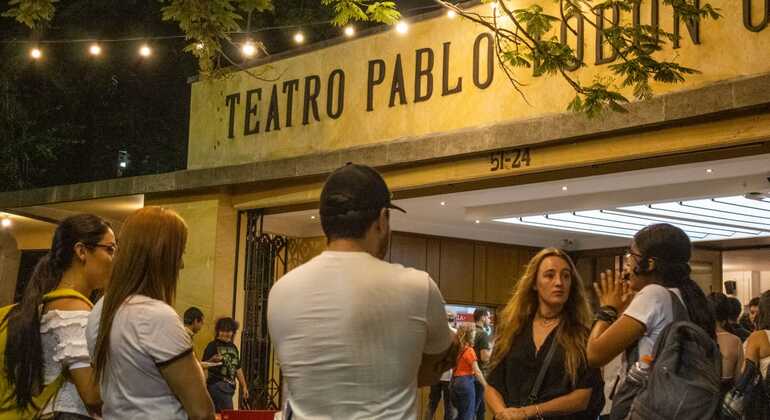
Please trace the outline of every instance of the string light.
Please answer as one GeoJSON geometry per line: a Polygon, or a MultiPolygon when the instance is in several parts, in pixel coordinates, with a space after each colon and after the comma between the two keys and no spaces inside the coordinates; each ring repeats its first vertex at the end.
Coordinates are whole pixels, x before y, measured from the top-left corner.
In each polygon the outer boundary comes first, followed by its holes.
{"type": "Polygon", "coordinates": [[[92,44],[89,48],[89,53],[94,56],[98,56],[101,54],[102,50],[99,44],[92,44]]]}
{"type": "Polygon", "coordinates": [[[6,217],[1,220],[0,225],[5,228],[10,227],[12,223],[10,219],[6,217]]]}
{"type": "MultiPolygon", "coordinates": [[[[79,44],[86,43],[90,44],[87,50],[89,54],[95,57],[103,53],[101,45],[92,38],[75,38],[69,39],[37,40],[37,44],[79,44]]],[[[118,43],[142,41],[154,41],[178,39],[185,39],[187,35],[161,35],[161,36],[100,39],[99,43],[118,43]]],[[[269,31],[299,29],[301,25],[280,25],[278,26],[268,26],[248,31],[232,31],[227,34],[251,34],[269,31]]],[[[241,45],[241,51],[244,56],[251,57],[258,54],[258,45],[250,40],[241,45]]],[[[154,53],[151,47],[145,43],[139,48],[138,53],[142,58],[150,58],[154,53]]],[[[29,50],[30,59],[39,60],[43,58],[44,52],[38,47],[34,47],[29,50]]],[[[408,24],[402,20],[395,25],[396,31],[402,35],[406,34],[409,30],[408,24]]],[[[352,25],[348,25],[343,30],[344,36],[350,38],[356,36],[356,28],[352,25]]],[[[307,40],[303,32],[296,32],[293,37],[296,44],[304,44],[307,40]]],[[[315,26],[332,24],[332,20],[306,22],[301,26],[315,26]]],[[[24,44],[30,41],[10,39],[8,40],[0,40],[0,44],[24,44]]],[[[403,13],[439,7],[434,5],[417,7],[402,11],[403,13]]],[[[194,44],[194,49],[201,51],[206,48],[202,41],[194,44]]],[[[447,12],[448,18],[454,18],[458,15],[453,9],[447,12]]],[[[497,9],[497,1],[491,5],[493,9],[497,9]]]]}
{"type": "Polygon", "coordinates": [[[255,55],[256,53],[256,47],[252,41],[247,41],[242,45],[241,50],[242,54],[246,57],[251,57],[255,55]]]}
{"type": "Polygon", "coordinates": [[[152,54],[152,50],[151,49],[148,45],[145,44],[140,47],[139,52],[140,56],[147,58],[148,57],[152,54]]]}

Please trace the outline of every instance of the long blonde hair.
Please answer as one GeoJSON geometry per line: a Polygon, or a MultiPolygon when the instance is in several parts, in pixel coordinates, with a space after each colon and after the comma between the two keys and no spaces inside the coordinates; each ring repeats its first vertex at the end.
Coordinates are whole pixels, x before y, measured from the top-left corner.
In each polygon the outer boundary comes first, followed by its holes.
{"type": "Polygon", "coordinates": [[[108,362],[110,350],[110,332],[116,312],[128,297],[138,294],[173,304],[179,272],[182,266],[182,259],[187,239],[187,227],[183,219],[174,211],[157,207],[146,207],[131,214],[124,222],[119,237],[119,249],[115,257],[110,283],[106,287],[95,350],[94,366],[96,379],[101,380],[108,362]]]}
{"type": "Polygon", "coordinates": [[[534,318],[539,304],[538,293],[535,288],[539,268],[545,258],[555,256],[563,259],[569,266],[572,278],[569,296],[563,308],[560,329],[557,340],[565,352],[565,368],[570,378],[572,385],[576,383],[579,369],[586,364],[586,347],[591,316],[590,306],[587,300],[583,284],[572,260],[563,250],[556,248],[545,248],[536,254],[530,261],[523,275],[516,285],[513,295],[499,315],[493,351],[490,361],[490,370],[499,364],[509,352],[513,341],[534,318]]]}

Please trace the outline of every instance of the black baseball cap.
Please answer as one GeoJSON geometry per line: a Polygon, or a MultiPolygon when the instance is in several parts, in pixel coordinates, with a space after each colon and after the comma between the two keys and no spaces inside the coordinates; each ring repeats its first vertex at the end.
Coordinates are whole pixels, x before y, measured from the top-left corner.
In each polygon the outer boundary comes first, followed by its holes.
{"type": "Polygon", "coordinates": [[[375,170],[368,166],[350,163],[336,170],[328,177],[321,193],[320,204],[320,215],[329,217],[342,215],[354,211],[377,211],[384,208],[393,209],[406,213],[406,211],[391,202],[392,195],[381,175],[375,170]]]}

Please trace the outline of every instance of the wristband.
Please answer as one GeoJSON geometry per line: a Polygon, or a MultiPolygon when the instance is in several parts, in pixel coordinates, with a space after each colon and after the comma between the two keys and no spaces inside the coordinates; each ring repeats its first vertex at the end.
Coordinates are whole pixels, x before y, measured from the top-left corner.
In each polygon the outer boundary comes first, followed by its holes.
{"type": "Polygon", "coordinates": [[[613,307],[609,306],[604,306],[596,313],[595,318],[596,321],[603,321],[611,324],[616,321],[618,317],[618,313],[613,307]]]}

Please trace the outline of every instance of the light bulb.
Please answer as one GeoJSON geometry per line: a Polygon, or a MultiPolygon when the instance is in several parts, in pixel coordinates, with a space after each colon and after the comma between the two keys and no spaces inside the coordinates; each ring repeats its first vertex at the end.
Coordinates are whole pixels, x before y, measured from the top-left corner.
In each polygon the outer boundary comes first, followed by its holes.
{"type": "Polygon", "coordinates": [[[243,55],[247,57],[251,57],[255,55],[256,53],[256,47],[253,42],[249,41],[246,41],[242,46],[241,50],[243,55]]]}
{"type": "Polygon", "coordinates": [[[4,228],[10,227],[12,223],[10,219],[6,217],[5,219],[4,217],[0,223],[4,228]]]}
{"type": "Polygon", "coordinates": [[[408,31],[408,26],[404,21],[400,22],[396,25],[396,31],[401,34],[406,34],[408,31]]]}
{"type": "Polygon", "coordinates": [[[89,52],[91,55],[96,56],[100,55],[102,51],[101,47],[97,44],[92,44],[89,48],[89,52]]]}
{"type": "Polygon", "coordinates": [[[146,44],[142,46],[141,46],[139,50],[139,54],[143,57],[146,57],[144,58],[151,56],[152,52],[151,48],[147,45],[146,44]]]}
{"type": "Polygon", "coordinates": [[[355,35],[355,29],[354,27],[349,25],[345,27],[344,32],[347,37],[351,37],[355,35]]]}
{"type": "Polygon", "coordinates": [[[42,51],[38,48],[34,47],[36,48],[31,49],[30,54],[31,58],[35,59],[36,60],[40,59],[42,56],[42,51]]]}
{"type": "Polygon", "coordinates": [[[301,32],[297,32],[294,36],[293,38],[295,42],[295,43],[300,44],[304,43],[305,39],[305,37],[303,33],[301,32]]]}
{"type": "Polygon", "coordinates": [[[449,10],[447,13],[447,17],[450,19],[452,19],[456,17],[456,12],[453,10],[449,10]]]}

